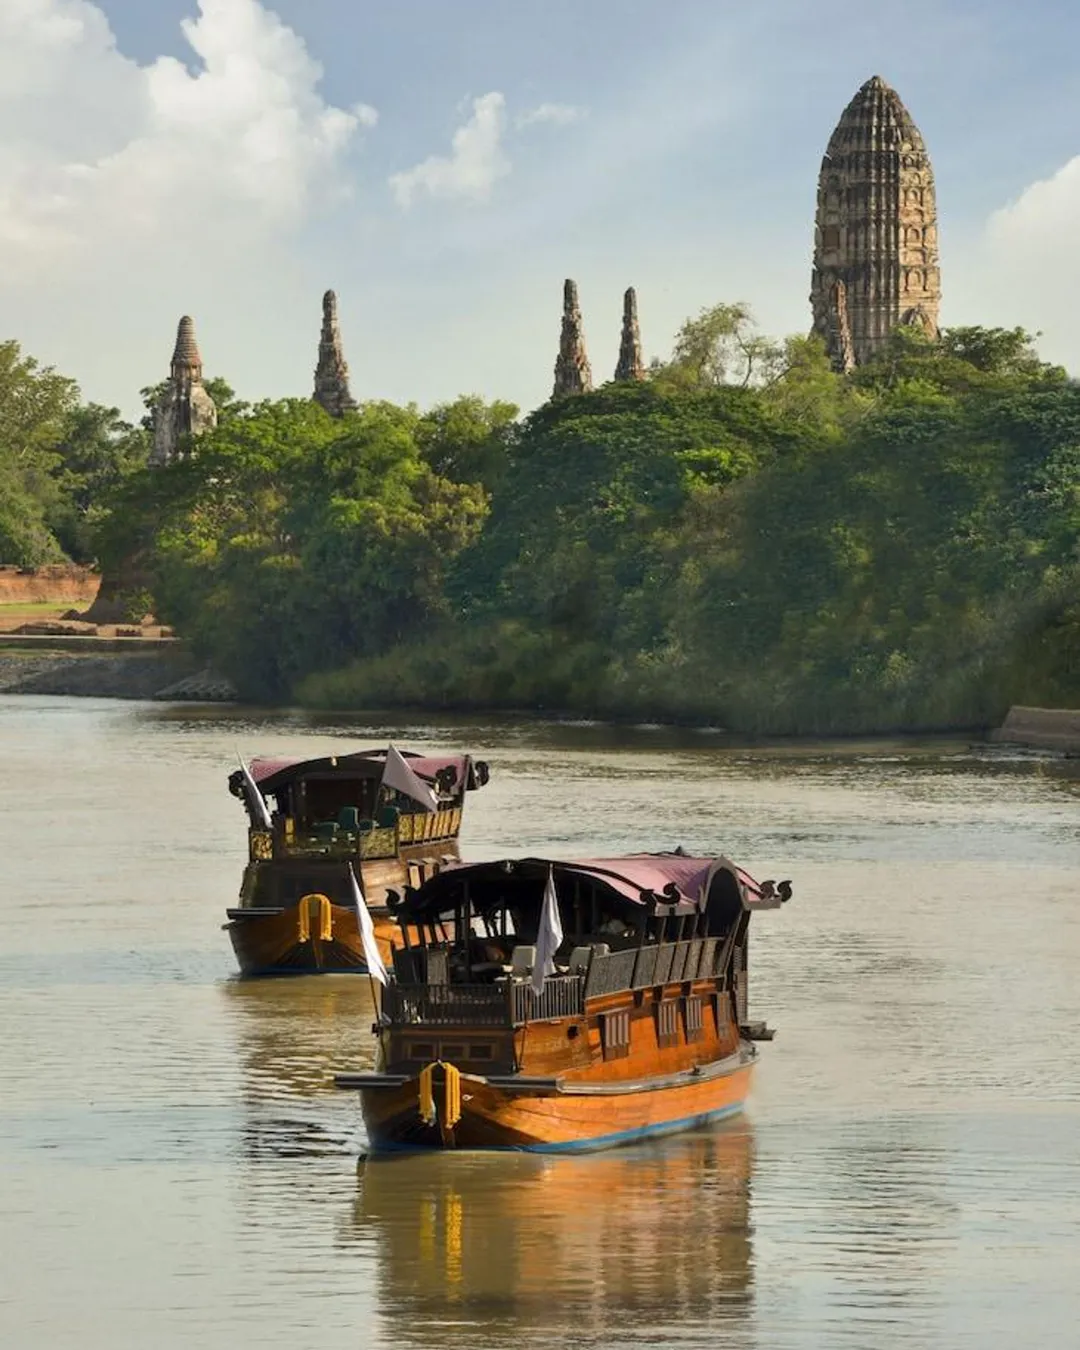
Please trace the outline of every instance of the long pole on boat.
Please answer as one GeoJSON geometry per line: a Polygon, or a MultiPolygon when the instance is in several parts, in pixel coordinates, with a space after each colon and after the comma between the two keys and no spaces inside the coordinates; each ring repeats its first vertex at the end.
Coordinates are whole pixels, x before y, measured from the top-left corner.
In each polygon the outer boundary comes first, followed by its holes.
{"type": "Polygon", "coordinates": [[[381,1046],[382,1026],[381,998],[377,999],[374,988],[376,980],[384,986],[388,983],[388,973],[378,948],[370,913],[352,862],[348,864],[359,932],[376,1012],[376,1026],[381,1046]]]}

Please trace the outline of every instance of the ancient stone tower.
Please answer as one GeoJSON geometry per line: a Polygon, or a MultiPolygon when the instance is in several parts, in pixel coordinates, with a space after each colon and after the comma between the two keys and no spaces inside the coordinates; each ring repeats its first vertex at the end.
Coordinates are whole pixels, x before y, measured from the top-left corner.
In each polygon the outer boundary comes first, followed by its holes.
{"type": "Polygon", "coordinates": [[[358,406],[349,389],[347,364],[344,357],[337,311],[336,293],[329,289],[323,296],[323,316],[314,381],[313,398],[333,417],[341,417],[358,406]]]}
{"type": "Polygon", "coordinates": [[[555,364],[553,398],[583,393],[592,390],[592,375],[586,352],[576,283],[568,278],[564,284],[564,296],[559,355],[555,364]]]}
{"type": "Polygon", "coordinates": [[[646,379],[646,371],[642,350],[635,289],[631,287],[626,290],[624,296],[622,330],[619,354],[614,379],[620,382],[627,382],[646,379]]]}
{"type": "Polygon", "coordinates": [[[897,324],[917,324],[930,334],[937,334],[940,297],[935,190],[931,166],[921,135],[895,91],[876,76],[864,83],[846,108],[828,144],[819,175],[811,296],[813,331],[825,340],[835,368],[844,372],[870,358],[897,324]]]}
{"type": "Polygon", "coordinates": [[[153,445],[149,459],[151,465],[162,466],[172,462],[183,450],[185,438],[197,436],[217,425],[216,406],[202,384],[202,362],[195,338],[193,320],[184,315],[179,322],[168,383],[153,413],[153,445]]]}

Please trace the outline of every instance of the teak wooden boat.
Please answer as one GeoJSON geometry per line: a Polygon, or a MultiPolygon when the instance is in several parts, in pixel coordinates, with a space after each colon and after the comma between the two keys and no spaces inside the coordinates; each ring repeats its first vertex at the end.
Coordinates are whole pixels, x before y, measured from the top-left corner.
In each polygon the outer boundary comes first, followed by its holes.
{"type": "Polygon", "coordinates": [[[753,910],[776,908],[790,896],[790,883],[758,882],[724,858],[708,859],[669,853],[572,862],[532,859],[452,866],[391,901],[399,922],[399,944],[393,950],[393,975],[382,994],[377,1072],[337,1075],[337,1087],[358,1090],[372,1150],[457,1147],[565,1151],[593,1149],[699,1126],[739,1111],[746,1100],[757,1041],[773,1033],[747,1017],[748,924],[753,910]]]}
{"type": "Polygon", "coordinates": [[[384,782],[390,750],[371,750],[307,760],[259,759],[229,775],[229,790],[243,801],[249,817],[248,853],[237,907],[227,909],[226,925],[242,975],[366,971],[350,868],[365,894],[381,952],[388,962],[396,925],[385,903],[388,892],[416,885],[459,858],[458,840],[466,792],[488,782],[488,766],[467,756],[435,757],[405,753],[401,757],[428,795],[423,803],[384,782]]]}

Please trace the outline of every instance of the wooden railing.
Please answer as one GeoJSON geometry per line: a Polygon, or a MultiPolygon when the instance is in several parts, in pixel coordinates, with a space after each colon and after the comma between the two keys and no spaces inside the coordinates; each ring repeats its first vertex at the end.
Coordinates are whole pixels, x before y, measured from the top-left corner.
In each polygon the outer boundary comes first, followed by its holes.
{"type": "Polygon", "coordinates": [[[520,1025],[526,1022],[583,1015],[584,1009],[584,996],[585,978],[580,975],[548,977],[539,996],[534,993],[530,983],[526,982],[511,984],[514,1025],[520,1025]]]}
{"type": "Polygon", "coordinates": [[[604,955],[594,955],[589,966],[585,997],[590,998],[625,989],[636,989],[713,977],[722,948],[718,939],[711,937],[657,945],[649,944],[604,955]]]}
{"type": "MultiPolygon", "coordinates": [[[[586,974],[548,976],[540,995],[535,995],[529,980],[502,980],[493,984],[438,984],[393,982],[383,991],[383,1012],[392,1025],[471,1026],[519,1026],[529,1022],[583,1015],[587,999],[625,990],[680,983],[713,977],[724,946],[717,938],[700,938],[680,942],[648,945],[593,957],[586,974]]],[[[394,966],[405,971],[404,953],[399,953],[394,966]]]]}
{"type": "Polygon", "coordinates": [[[383,990],[382,1013],[393,1025],[474,1026],[510,1026],[510,1004],[507,985],[427,984],[404,984],[391,983],[383,990]]]}
{"type": "Polygon", "coordinates": [[[396,856],[401,847],[456,838],[460,830],[462,807],[454,807],[436,811],[401,814],[393,824],[375,826],[357,832],[341,829],[323,836],[317,831],[292,832],[279,821],[272,830],[249,828],[249,857],[253,860],[300,858],[351,859],[387,858],[396,856]]]}

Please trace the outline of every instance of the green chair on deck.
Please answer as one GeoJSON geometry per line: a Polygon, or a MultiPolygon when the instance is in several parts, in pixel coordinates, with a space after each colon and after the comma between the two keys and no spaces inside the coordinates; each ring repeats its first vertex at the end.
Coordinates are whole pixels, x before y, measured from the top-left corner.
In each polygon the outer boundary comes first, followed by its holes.
{"type": "Polygon", "coordinates": [[[396,828],[400,813],[398,808],[394,806],[385,806],[379,809],[376,818],[377,825],[381,828],[396,828]]]}
{"type": "Polygon", "coordinates": [[[360,822],[359,811],[356,806],[346,806],[339,812],[337,823],[341,830],[355,834],[360,833],[360,822]]]}

